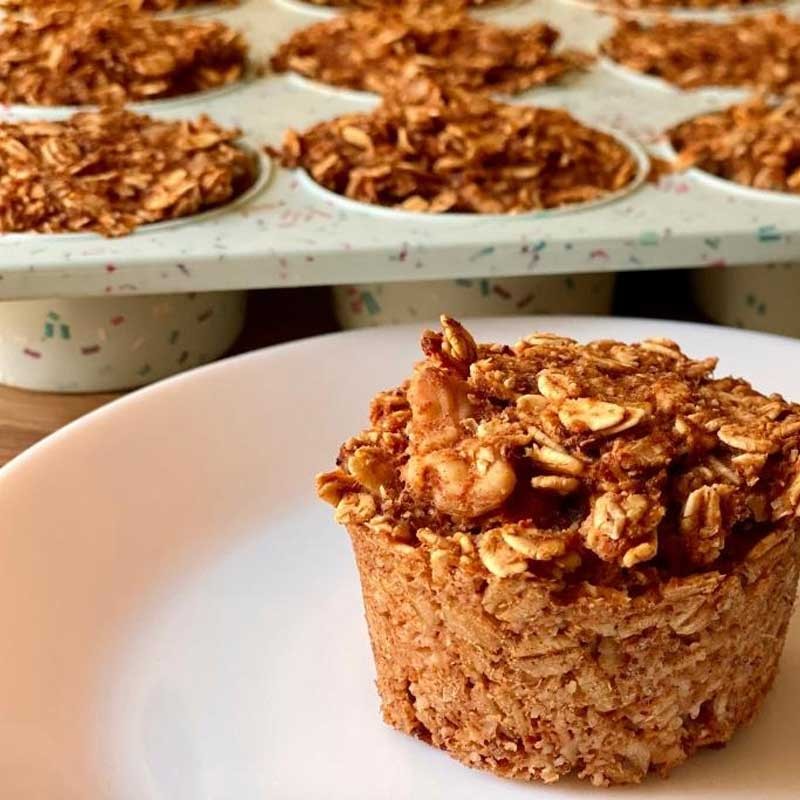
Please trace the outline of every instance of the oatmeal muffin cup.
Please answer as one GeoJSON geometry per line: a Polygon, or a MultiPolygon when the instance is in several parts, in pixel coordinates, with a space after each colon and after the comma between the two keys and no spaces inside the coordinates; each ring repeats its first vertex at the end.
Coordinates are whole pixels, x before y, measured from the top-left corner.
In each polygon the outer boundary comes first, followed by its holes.
{"type": "Polygon", "coordinates": [[[712,377],[716,359],[691,360],[670,340],[652,339],[633,345],[604,340],[582,345],[562,336],[535,333],[514,345],[478,345],[458,322],[443,316],[443,332],[422,334],[423,359],[407,382],[374,398],[369,429],[342,445],[336,470],[317,477],[318,495],[336,507],[336,520],[348,527],[359,568],[385,722],[446,751],[465,764],[508,777],[551,782],[573,772],[597,785],[638,782],[650,772],[666,773],[701,747],[720,745],[754,717],[774,679],[793,604],[800,562],[797,519],[800,500],[800,407],[757,392],[741,379],[712,377]]]}
{"type": "Polygon", "coordinates": [[[336,203],[339,198],[399,212],[438,214],[515,214],[561,209],[614,200],[638,187],[647,170],[647,158],[636,143],[620,134],[587,126],[563,109],[501,103],[469,91],[444,87],[422,75],[400,81],[370,113],[348,113],[319,123],[304,131],[286,130],[281,150],[268,147],[267,152],[277,155],[285,167],[302,170],[299,179],[336,203]]]}
{"type": "Polygon", "coordinates": [[[618,20],[616,29],[600,46],[601,52],[618,64],[647,76],[659,78],[681,89],[690,90],[725,87],[742,88],[777,94],[796,93],[800,85],[800,22],[779,12],[736,18],[721,22],[664,18],[649,24],[634,20],[618,20]]]}
{"type": "Polygon", "coordinates": [[[106,109],[95,112],[79,112],[63,121],[38,121],[0,122],[0,233],[97,233],[110,237],[128,234],[141,225],[177,220],[227,205],[257,185],[261,171],[259,159],[239,141],[242,131],[222,127],[205,115],[193,120],[163,120],[121,109],[106,109]]]}
{"type": "Polygon", "coordinates": [[[100,4],[81,5],[74,8],[57,3],[32,11],[9,11],[0,22],[0,103],[34,106],[120,106],[126,103],[169,99],[194,95],[232,85],[246,76],[248,46],[243,36],[218,20],[162,19],[143,12],[132,12],[126,0],[106,0],[100,4]]]}
{"type": "Polygon", "coordinates": [[[349,13],[297,31],[279,47],[269,63],[275,72],[292,72],[328,85],[381,94],[391,91],[399,79],[408,80],[417,75],[428,76],[440,85],[472,91],[514,94],[557,81],[569,73],[589,65],[591,56],[557,48],[560,32],[542,21],[518,28],[504,28],[471,18],[465,8],[448,2],[430,2],[426,0],[409,0],[406,4],[349,13]]]}

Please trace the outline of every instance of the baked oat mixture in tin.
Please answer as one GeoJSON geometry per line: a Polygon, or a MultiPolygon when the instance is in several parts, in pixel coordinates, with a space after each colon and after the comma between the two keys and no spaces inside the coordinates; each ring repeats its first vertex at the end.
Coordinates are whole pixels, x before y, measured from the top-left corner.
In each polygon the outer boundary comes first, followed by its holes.
{"type": "Polygon", "coordinates": [[[781,13],[769,13],[758,15],[741,17],[722,23],[680,20],[665,18],[648,25],[631,19],[618,21],[616,30],[602,45],[602,52],[615,61],[639,72],[661,78],[683,89],[722,86],[750,87],[775,94],[795,92],[800,86],[800,22],[781,13]]]}
{"type": "Polygon", "coordinates": [[[189,94],[223,86],[239,80],[245,72],[247,61],[247,45],[243,36],[221,22],[212,20],[168,20],[130,11],[125,0],[113,0],[93,8],[83,7],[78,11],[55,3],[32,14],[11,11],[0,23],[0,102],[13,104],[46,105],[116,105],[132,101],[151,100],[189,94]]]}
{"type": "Polygon", "coordinates": [[[464,9],[451,3],[423,3],[413,0],[409,4],[350,13],[299,30],[281,46],[271,60],[272,69],[279,72],[292,71],[328,84],[384,94],[397,83],[423,74],[443,86],[473,91],[515,94],[559,79],[569,72],[586,65],[590,57],[573,52],[556,52],[559,32],[543,22],[520,28],[503,28],[471,18],[464,9]]]}
{"type": "Polygon", "coordinates": [[[681,169],[693,166],[717,176],[753,188],[796,194],[800,192],[800,101],[794,97],[779,103],[772,103],[762,98],[756,98],[720,111],[696,117],[674,127],[667,134],[678,155],[674,168],[681,169]]]}
{"type": "Polygon", "coordinates": [[[47,233],[94,232],[107,236],[125,235],[140,225],[187,216],[227,203],[245,191],[256,181],[258,166],[252,155],[238,147],[239,130],[222,128],[205,116],[192,121],[164,121],[122,110],[77,113],[64,122],[34,121],[0,123],[0,233],[37,232],[47,233]]]}
{"type": "MultiPolygon", "coordinates": [[[[157,12],[170,12],[198,7],[219,7],[234,6],[238,4],[239,0],[120,0],[130,9],[134,11],[157,12]]],[[[0,8],[33,12],[52,9],[57,6],[62,8],[74,10],[80,7],[85,8],[97,8],[115,0],[0,0],[0,8]]]]}
{"type": "Polygon", "coordinates": [[[349,114],[318,124],[304,132],[287,131],[281,153],[284,166],[304,168],[320,185],[349,198],[363,202],[421,212],[516,213],[596,200],[628,186],[637,176],[637,162],[627,147],[609,134],[584,126],[565,111],[522,105],[509,105],[457,89],[445,89],[425,79],[416,79],[384,96],[382,104],[373,112],[349,114]]]}
{"type": "MultiPolygon", "coordinates": [[[[379,9],[396,8],[400,3],[396,0],[302,0],[314,5],[341,8],[346,10],[353,9],[379,9]]],[[[445,0],[451,7],[478,7],[492,5],[500,5],[507,0],[445,0]]],[[[424,9],[427,4],[434,5],[442,0],[418,0],[424,9]]]]}
{"type": "Polygon", "coordinates": [[[701,11],[718,9],[725,10],[733,10],[741,8],[757,9],[761,6],[767,7],[780,5],[773,0],[597,0],[596,4],[598,8],[610,11],[617,10],[667,12],[671,9],[694,10],[701,11]]]}

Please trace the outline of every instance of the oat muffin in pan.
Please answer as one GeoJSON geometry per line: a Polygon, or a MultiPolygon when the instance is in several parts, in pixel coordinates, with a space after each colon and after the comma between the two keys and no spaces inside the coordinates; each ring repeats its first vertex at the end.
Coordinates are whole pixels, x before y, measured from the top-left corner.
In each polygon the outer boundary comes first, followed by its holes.
{"type": "Polygon", "coordinates": [[[425,213],[519,213],[591,202],[607,198],[636,184],[640,166],[629,147],[612,134],[585,125],[563,109],[500,103],[487,97],[442,85],[418,75],[398,83],[372,112],[346,114],[318,123],[304,132],[286,131],[281,151],[272,150],[287,168],[303,168],[318,185],[352,200],[407,211],[425,213]]]}
{"type": "Polygon", "coordinates": [[[246,72],[248,45],[241,34],[217,20],[165,19],[141,12],[132,12],[125,0],[107,0],[94,6],[81,6],[76,9],[56,3],[32,13],[13,11],[0,21],[0,103],[33,105],[119,105],[129,102],[170,98],[219,88],[240,80],[246,72]]]}
{"type": "MultiPolygon", "coordinates": [[[[193,9],[200,7],[219,7],[234,6],[238,4],[239,0],[124,0],[125,4],[133,11],[162,12],[173,12],[178,10],[193,9]]],[[[68,9],[74,9],[81,6],[94,7],[99,7],[113,0],[0,0],[0,8],[26,11],[51,10],[56,6],[68,9]]]]}
{"type": "Polygon", "coordinates": [[[800,98],[792,96],[776,104],[761,97],[754,97],[742,103],[688,119],[667,131],[667,135],[678,156],[672,165],[673,171],[694,167],[726,180],[756,189],[800,195],[800,98]]]}
{"type": "Polygon", "coordinates": [[[770,0],[598,0],[595,4],[598,9],[609,11],[663,12],[668,13],[672,10],[691,10],[695,11],[751,9],[755,11],[762,7],[768,8],[780,4],[770,0]]]}
{"type": "Polygon", "coordinates": [[[638,782],[650,772],[667,773],[701,747],[720,745],[754,717],[774,679],[793,604],[800,561],[797,518],[800,501],[800,408],[775,395],[763,396],[739,378],[712,378],[716,359],[691,360],[671,340],[653,339],[632,345],[602,340],[583,345],[562,336],[534,333],[513,346],[477,344],[458,322],[443,316],[441,333],[423,333],[424,359],[400,387],[380,393],[371,404],[371,427],[343,444],[336,469],[317,478],[318,494],[336,508],[336,519],[348,528],[359,569],[385,722],[446,751],[464,763],[502,776],[550,782],[573,772],[597,785],[638,782]]]}
{"type": "MultiPolygon", "coordinates": [[[[395,8],[404,4],[408,0],[303,0],[313,5],[339,8],[344,10],[359,9],[386,9],[395,8]]],[[[448,4],[455,8],[462,7],[475,7],[501,5],[508,0],[445,0],[448,4]]],[[[426,0],[422,0],[422,6],[427,5],[426,0]]],[[[432,4],[441,0],[431,0],[432,4]]]]}
{"type": "Polygon", "coordinates": [[[618,20],[616,29],[601,45],[601,52],[624,66],[647,75],[656,76],[683,89],[691,90],[706,87],[749,87],[755,90],[780,94],[796,93],[800,86],[800,22],[777,12],[735,18],[722,22],[674,19],[667,17],[646,25],[634,20],[618,20]]]}
{"type": "Polygon", "coordinates": [[[441,85],[473,91],[514,94],[561,79],[570,72],[587,65],[591,59],[587,54],[557,49],[559,31],[541,21],[518,28],[503,28],[472,18],[465,9],[449,2],[429,2],[410,0],[406,4],[344,14],[297,31],[277,49],[270,62],[276,72],[294,71],[306,77],[332,85],[381,94],[391,90],[399,78],[407,80],[416,75],[426,75],[441,85]]]}
{"type": "Polygon", "coordinates": [[[140,225],[179,219],[229,203],[247,191],[257,180],[260,167],[253,153],[240,147],[241,130],[222,127],[205,115],[193,120],[162,120],[121,109],[107,109],[96,112],[80,112],[63,121],[25,121],[0,123],[0,234],[29,232],[48,233],[98,233],[108,237],[128,234],[140,225]]]}

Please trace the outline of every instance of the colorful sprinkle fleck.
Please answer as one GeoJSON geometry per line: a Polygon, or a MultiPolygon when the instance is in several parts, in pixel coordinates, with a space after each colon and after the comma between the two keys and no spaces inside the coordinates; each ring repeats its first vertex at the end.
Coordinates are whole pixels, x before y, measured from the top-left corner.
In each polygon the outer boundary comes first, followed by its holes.
{"type": "Polygon", "coordinates": [[[479,259],[492,254],[495,252],[495,248],[492,246],[488,246],[481,249],[474,253],[469,257],[469,261],[473,262],[479,259]]]}
{"type": "Polygon", "coordinates": [[[766,225],[758,228],[757,237],[760,242],[772,242],[779,241],[782,239],[782,235],[777,229],[775,225],[766,225]]]}
{"type": "Polygon", "coordinates": [[[372,315],[379,313],[381,308],[379,303],[371,292],[366,291],[361,293],[361,299],[368,313],[372,315]]]}

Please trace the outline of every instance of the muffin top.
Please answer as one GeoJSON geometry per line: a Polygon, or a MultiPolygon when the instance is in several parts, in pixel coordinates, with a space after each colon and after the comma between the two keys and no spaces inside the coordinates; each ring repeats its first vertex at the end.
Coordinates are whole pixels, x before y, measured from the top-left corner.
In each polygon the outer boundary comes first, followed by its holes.
{"type": "Polygon", "coordinates": [[[498,577],[519,574],[570,574],[596,582],[628,581],[635,574],[686,574],[712,568],[723,569],[783,520],[798,516],[800,501],[800,407],[777,395],[763,396],[741,378],[712,378],[717,359],[691,360],[669,339],[649,339],[634,345],[604,339],[583,345],[567,337],[546,333],[531,334],[514,345],[478,344],[460,323],[443,315],[441,332],[424,331],[421,344],[425,359],[416,365],[411,378],[398,388],[380,393],[371,404],[371,427],[342,445],[336,470],[317,477],[318,495],[335,507],[338,522],[368,526],[410,549],[427,540],[453,537],[466,553],[476,549],[487,570],[498,577]]]}

